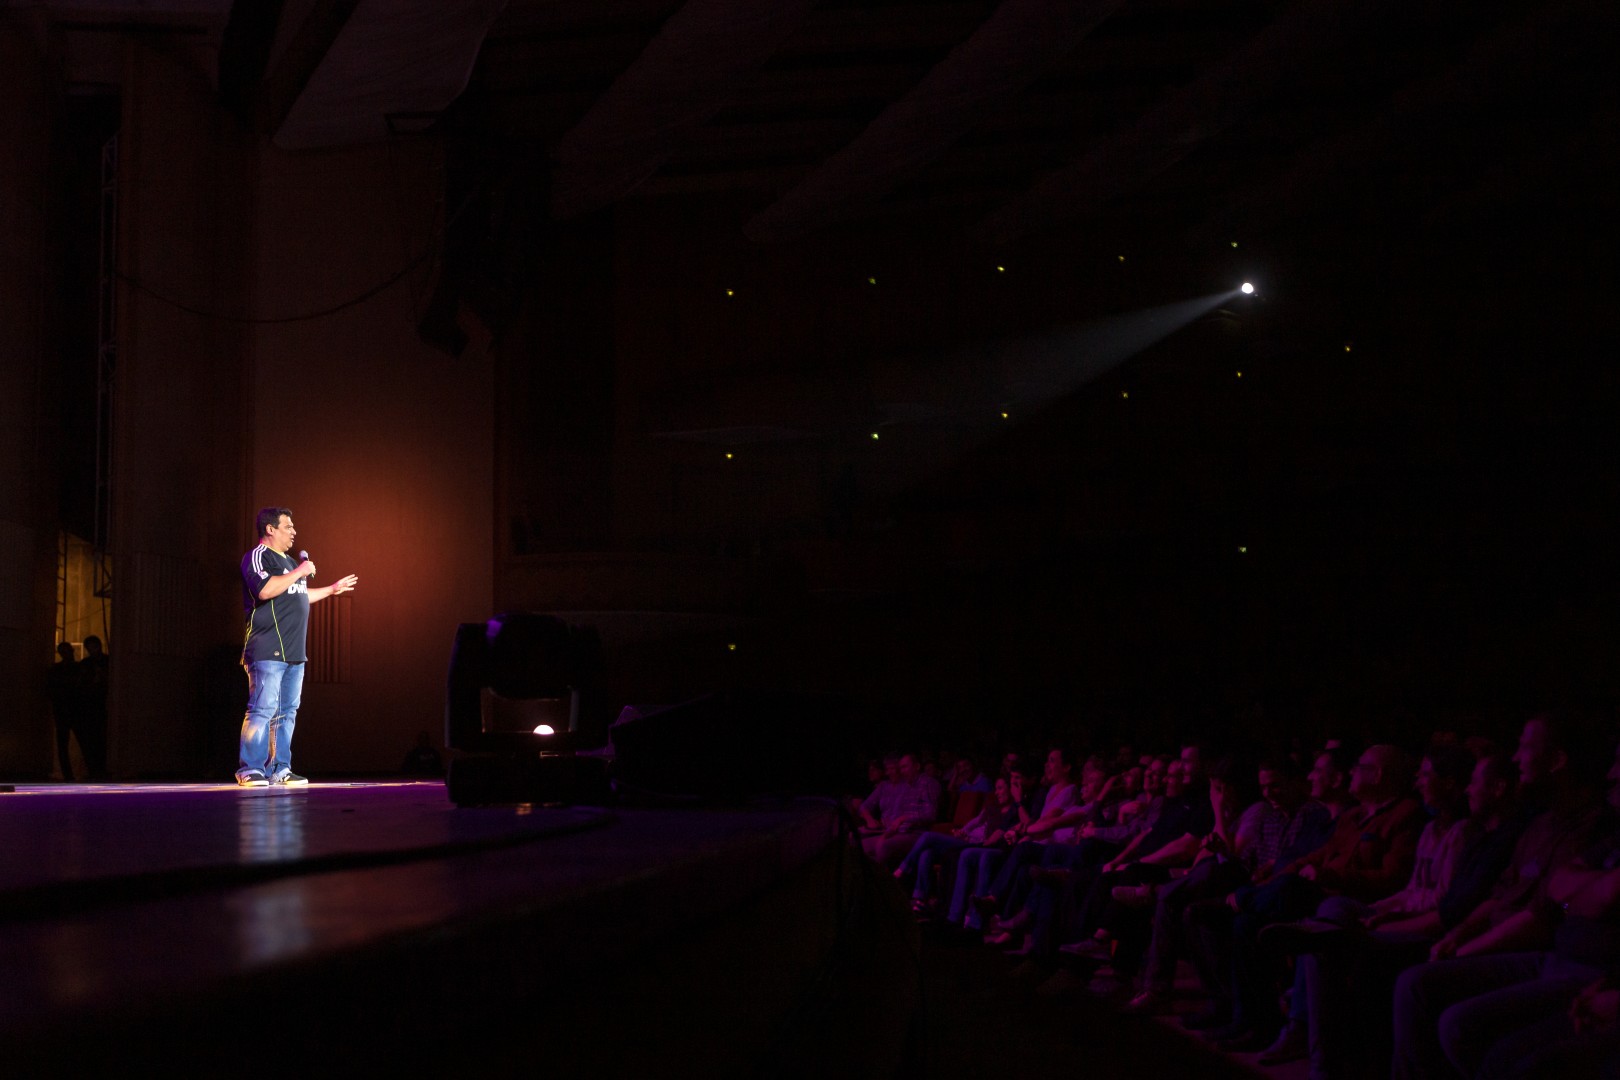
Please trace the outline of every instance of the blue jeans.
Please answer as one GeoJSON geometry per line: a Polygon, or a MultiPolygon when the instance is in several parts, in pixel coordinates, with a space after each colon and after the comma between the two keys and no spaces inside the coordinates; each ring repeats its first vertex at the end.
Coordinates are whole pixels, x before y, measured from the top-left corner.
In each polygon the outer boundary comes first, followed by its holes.
{"type": "Polygon", "coordinates": [[[1005,847],[970,847],[959,854],[951,904],[947,916],[948,921],[964,924],[968,929],[979,930],[982,924],[981,915],[969,903],[971,896],[985,895],[997,870],[1008,854],[1005,847]]]}
{"type": "Polygon", "coordinates": [[[238,777],[259,770],[271,779],[290,771],[290,750],[306,665],[272,661],[256,661],[246,666],[249,683],[249,698],[240,736],[238,777]]]}
{"type": "Polygon", "coordinates": [[[944,869],[948,866],[954,866],[959,852],[975,845],[973,841],[954,837],[944,833],[927,832],[919,836],[900,868],[903,873],[915,875],[913,899],[924,900],[931,894],[934,885],[933,874],[936,865],[944,869]]]}
{"type": "MultiPolygon", "coordinates": [[[[1523,1045],[1522,1030],[1560,1019],[1581,987],[1604,974],[1600,968],[1546,952],[1483,955],[1430,963],[1408,969],[1397,981],[1394,1004],[1395,1044],[1391,1073],[1398,1080],[1456,1076],[1531,1075],[1513,1070],[1514,1063],[1526,1064],[1536,1048],[1523,1045]]],[[[1537,1030],[1530,1034],[1545,1039],[1549,1032],[1537,1030]]]]}

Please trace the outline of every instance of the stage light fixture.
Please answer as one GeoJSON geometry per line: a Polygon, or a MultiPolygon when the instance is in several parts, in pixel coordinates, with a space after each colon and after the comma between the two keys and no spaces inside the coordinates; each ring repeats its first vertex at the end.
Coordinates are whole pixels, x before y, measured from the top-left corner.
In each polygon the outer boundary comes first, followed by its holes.
{"type": "Polygon", "coordinates": [[[1239,369],[1236,373],[1236,378],[1241,379],[1243,376],[1243,372],[1239,369]]]}
{"type": "Polygon", "coordinates": [[[1006,411],[1001,411],[1000,415],[1002,419],[1009,419],[1009,413],[1006,411]]]}
{"type": "Polygon", "coordinates": [[[876,285],[876,281],[875,277],[868,277],[867,282],[870,285],[876,285]]]}
{"type": "Polygon", "coordinates": [[[1240,246],[1237,241],[1231,241],[1230,244],[1231,248],[1236,249],[1240,246]]]}
{"type": "Polygon", "coordinates": [[[1249,549],[1245,546],[1239,546],[1238,550],[1240,554],[1246,554],[1249,549]]]}
{"type": "Polygon", "coordinates": [[[725,458],[728,460],[733,460],[734,454],[730,452],[725,453],[725,458]]]}
{"type": "Polygon", "coordinates": [[[1128,391],[1122,391],[1120,395],[1122,399],[1129,399],[1129,395],[1128,391]]]}
{"type": "Polygon", "coordinates": [[[451,800],[459,806],[499,803],[603,803],[610,797],[605,760],[575,754],[578,748],[599,746],[606,736],[605,662],[597,630],[534,612],[504,612],[485,622],[459,625],[452,650],[446,700],[446,746],[452,753],[446,786],[451,800]]]}
{"type": "Polygon", "coordinates": [[[726,289],[725,293],[727,297],[735,297],[735,289],[726,289]]]}
{"type": "Polygon", "coordinates": [[[1251,282],[1243,282],[1239,290],[1246,295],[1251,295],[1255,292],[1255,288],[1251,282]]]}
{"type": "Polygon", "coordinates": [[[1005,273],[1005,266],[1001,265],[997,265],[995,268],[998,273],[1005,273]]]}

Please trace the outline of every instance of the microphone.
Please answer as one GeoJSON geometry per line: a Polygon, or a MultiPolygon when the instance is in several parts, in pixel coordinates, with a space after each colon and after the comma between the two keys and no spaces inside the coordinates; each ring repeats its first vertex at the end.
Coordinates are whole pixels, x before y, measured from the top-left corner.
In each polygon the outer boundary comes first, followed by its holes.
{"type": "MultiPolygon", "coordinates": [[[[310,561],[309,553],[305,550],[301,549],[298,554],[299,562],[305,562],[310,561]]],[[[313,574],[309,576],[314,576],[313,574]]]]}

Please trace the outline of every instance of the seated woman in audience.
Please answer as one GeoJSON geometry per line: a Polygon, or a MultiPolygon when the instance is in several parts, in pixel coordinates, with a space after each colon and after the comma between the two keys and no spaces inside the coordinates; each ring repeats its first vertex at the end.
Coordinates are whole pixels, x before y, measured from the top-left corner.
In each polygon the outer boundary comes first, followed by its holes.
{"type": "Polygon", "coordinates": [[[1022,765],[1015,765],[1007,780],[1009,795],[1017,819],[1004,828],[996,842],[967,848],[959,852],[951,892],[952,898],[946,916],[947,924],[975,931],[979,928],[979,913],[969,904],[974,888],[985,888],[994,877],[1011,848],[1018,843],[1027,827],[1035,818],[1032,795],[1026,795],[1034,788],[1028,781],[1022,765]]]}
{"type": "Polygon", "coordinates": [[[976,911],[991,914],[999,909],[1026,867],[1039,862],[1047,846],[1065,838],[1059,832],[1058,820],[1078,802],[1079,789],[1074,777],[1076,758],[1070,749],[1059,747],[1048,752],[1043,774],[1046,790],[1039,814],[1025,826],[1022,838],[1001,865],[993,880],[981,886],[987,891],[974,893],[973,902],[976,911]]]}
{"type": "Polygon", "coordinates": [[[899,881],[914,876],[913,911],[924,912],[939,883],[934,871],[956,866],[958,852],[971,847],[998,847],[1007,830],[1019,821],[1019,809],[1012,795],[1012,784],[999,776],[995,781],[993,799],[979,814],[963,826],[947,833],[931,832],[921,834],[893,876],[899,881]]]}

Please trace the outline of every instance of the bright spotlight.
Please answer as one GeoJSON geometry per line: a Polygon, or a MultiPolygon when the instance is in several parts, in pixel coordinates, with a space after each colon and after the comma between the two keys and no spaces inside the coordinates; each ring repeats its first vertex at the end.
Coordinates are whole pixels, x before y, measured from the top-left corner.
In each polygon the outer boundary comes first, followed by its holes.
{"type": "Polygon", "coordinates": [[[551,725],[541,724],[534,728],[533,734],[543,736],[550,736],[555,734],[555,730],[551,725]]]}
{"type": "Polygon", "coordinates": [[[1250,295],[1255,292],[1255,288],[1250,282],[1244,282],[1240,287],[1241,292],[1246,295],[1250,295]]]}

